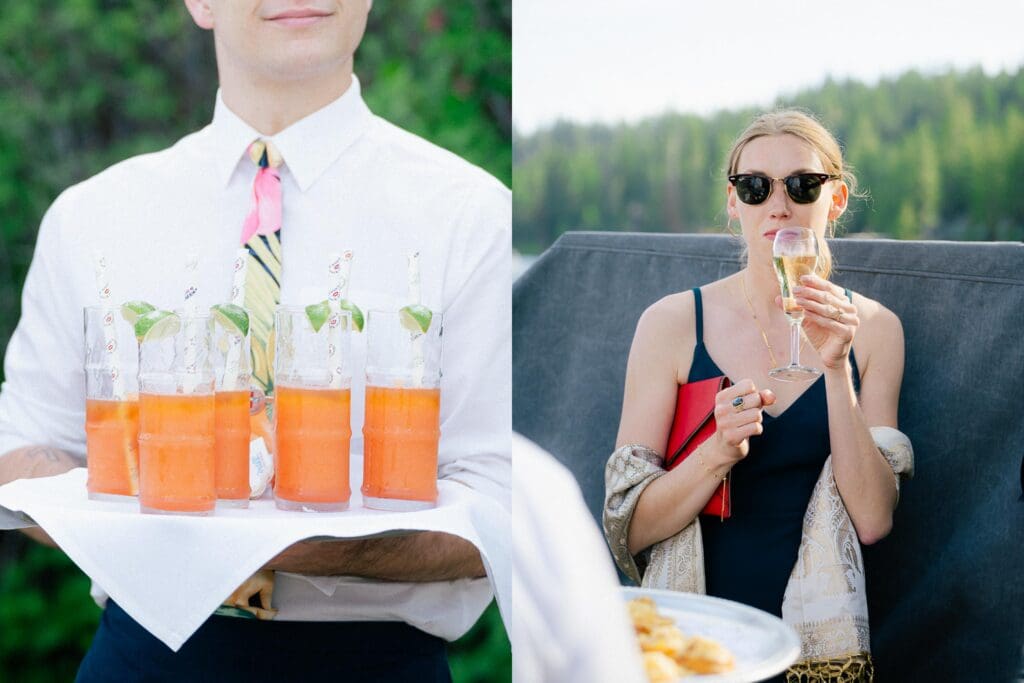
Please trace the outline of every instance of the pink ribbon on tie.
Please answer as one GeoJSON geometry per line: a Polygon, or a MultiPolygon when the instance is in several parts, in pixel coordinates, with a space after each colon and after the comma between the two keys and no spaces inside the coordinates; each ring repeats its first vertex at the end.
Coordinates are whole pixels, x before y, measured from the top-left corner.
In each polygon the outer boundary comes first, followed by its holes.
{"type": "Polygon", "coordinates": [[[280,229],[282,221],[282,208],[280,178],[278,171],[269,165],[261,166],[256,175],[253,186],[253,206],[244,223],[241,235],[241,245],[245,246],[254,235],[272,235],[280,229]]]}

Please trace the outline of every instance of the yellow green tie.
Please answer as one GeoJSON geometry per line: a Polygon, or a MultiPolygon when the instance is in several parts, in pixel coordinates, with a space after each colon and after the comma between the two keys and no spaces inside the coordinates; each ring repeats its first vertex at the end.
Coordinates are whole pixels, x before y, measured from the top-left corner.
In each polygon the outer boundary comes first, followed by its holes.
{"type": "Polygon", "coordinates": [[[277,170],[283,160],[269,141],[257,140],[249,146],[249,157],[258,167],[253,187],[253,205],[243,227],[242,242],[249,252],[249,262],[246,270],[244,304],[250,315],[250,326],[253,384],[269,395],[273,393],[274,311],[280,300],[281,264],[282,257],[280,235],[282,206],[279,174],[277,170]]]}

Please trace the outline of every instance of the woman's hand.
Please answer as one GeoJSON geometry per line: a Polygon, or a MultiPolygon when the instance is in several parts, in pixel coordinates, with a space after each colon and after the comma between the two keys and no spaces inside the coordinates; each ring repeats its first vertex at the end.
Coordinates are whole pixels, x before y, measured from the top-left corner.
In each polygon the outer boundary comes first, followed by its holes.
{"type": "Polygon", "coordinates": [[[824,365],[831,370],[841,368],[846,364],[849,353],[860,322],[856,308],[849,300],[842,289],[814,274],[801,276],[801,285],[793,289],[795,301],[805,312],[803,323],[803,331],[820,356],[824,365]]]}
{"type": "Polygon", "coordinates": [[[725,462],[730,467],[743,458],[749,453],[749,437],[763,433],[763,407],[771,405],[777,400],[772,390],[758,390],[752,380],[744,379],[718,393],[715,402],[716,438],[725,462]]]}

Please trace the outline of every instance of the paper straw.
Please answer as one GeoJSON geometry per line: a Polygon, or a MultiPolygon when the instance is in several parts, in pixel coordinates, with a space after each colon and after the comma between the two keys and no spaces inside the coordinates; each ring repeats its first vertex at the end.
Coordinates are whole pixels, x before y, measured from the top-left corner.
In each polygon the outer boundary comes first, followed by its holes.
{"type": "Polygon", "coordinates": [[[343,388],[343,377],[342,360],[338,351],[338,329],[341,319],[339,302],[347,291],[352,255],[352,251],[345,251],[344,255],[336,252],[328,255],[328,282],[329,286],[328,299],[331,314],[328,324],[328,363],[331,375],[330,380],[330,388],[343,388]]]}
{"type": "Polygon", "coordinates": [[[198,314],[198,310],[195,297],[198,292],[196,281],[196,273],[198,265],[198,255],[191,253],[186,256],[185,269],[185,283],[183,312],[186,317],[185,324],[185,336],[184,359],[185,370],[183,380],[183,391],[187,394],[193,393],[195,388],[197,368],[197,357],[198,335],[195,318],[198,314]]]}
{"type": "MultiPolygon", "coordinates": [[[[424,334],[418,331],[410,333],[412,353],[413,386],[417,388],[422,387],[425,368],[424,353],[424,334]]],[[[421,281],[419,263],[419,251],[408,253],[407,271],[408,281],[408,296],[410,305],[419,305],[421,301],[421,281]]]]}
{"type": "Polygon", "coordinates": [[[418,306],[421,302],[421,282],[419,264],[419,251],[414,252],[409,252],[407,256],[408,260],[407,274],[408,278],[408,290],[409,304],[418,306]]]}
{"type": "Polygon", "coordinates": [[[233,266],[233,281],[231,293],[231,303],[240,306],[244,306],[245,288],[245,280],[247,268],[249,251],[245,248],[240,248],[236,251],[236,255],[233,266]]]}
{"type": "MultiPolygon", "coordinates": [[[[222,387],[223,391],[232,391],[237,388],[238,380],[238,371],[241,358],[241,353],[243,338],[237,335],[229,334],[229,345],[226,358],[222,387]]],[[[244,306],[245,286],[245,279],[248,261],[248,250],[244,248],[238,248],[233,265],[233,280],[231,294],[231,303],[238,306],[244,306]]]]}
{"type": "Polygon", "coordinates": [[[347,299],[350,279],[351,265],[354,253],[350,250],[346,250],[340,254],[332,252],[329,256],[329,284],[330,288],[328,299],[332,306],[342,300],[347,299]]]}
{"type": "Polygon", "coordinates": [[[342,299],[347,299],[348,295],[352,262],[354,255],[352,250],[345,250],[342,255],[341,272],[341,290],[340,294],[342,299]]]}
{"type": "Polygon", "coordinates": [[[121,372],[120,355],[115,325],[115,311],[111,304],[111,291],[107,271],[106,257],[97,249],[93,254],[96,282],[102,313],[102,326],[109,370],[112,383],[112,391],[114,400],[125,401],[125,391],[124,382],[121,372]]]}

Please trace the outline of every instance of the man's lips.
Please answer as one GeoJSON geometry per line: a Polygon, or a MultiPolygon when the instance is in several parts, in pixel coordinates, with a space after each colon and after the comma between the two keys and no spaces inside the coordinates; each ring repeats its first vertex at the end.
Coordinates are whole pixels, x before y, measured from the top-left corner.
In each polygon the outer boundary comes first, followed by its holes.
{"type": "Polygon", "coordinates": [[[275,15],[268,18],[268,20],[278,25],[294,27],[299,27],[312,25],[329,16],[331,13],[320,10],[310,9],[293,9],[275,15]]]}

